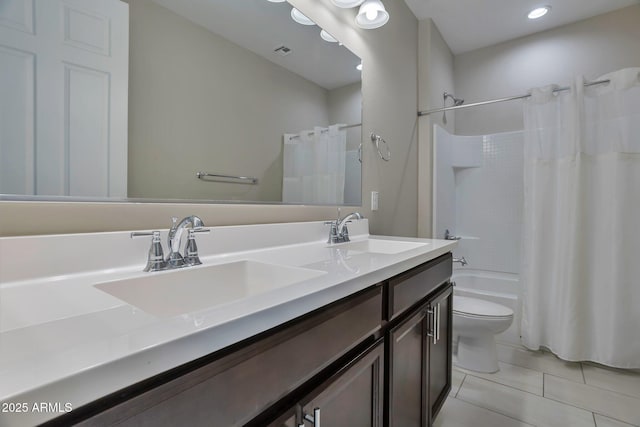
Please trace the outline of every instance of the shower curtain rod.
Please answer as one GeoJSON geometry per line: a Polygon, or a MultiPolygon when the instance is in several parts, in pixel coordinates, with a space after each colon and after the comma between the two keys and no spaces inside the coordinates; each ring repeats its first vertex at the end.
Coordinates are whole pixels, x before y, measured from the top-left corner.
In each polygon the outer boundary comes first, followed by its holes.
{"type": "MultiPolygon", "coordinates": [[[[484,101],[468,104],[464,104],[457,106],[445,107],[423,111],[418,111],[418,117],[429,115],[433,113],[460,109],[484,105],[527,98],[531,96],[531,93],[527,94],[484,101]]],[[[586,83],[583,85],[586,87],[602,84],[610,83],[610,80],[606,79],[607,80],[602,80],[586,83]]],[[[570,87],[561,87],[553,90],[554,93],[564,91],[570,90],[570,87]]]]}

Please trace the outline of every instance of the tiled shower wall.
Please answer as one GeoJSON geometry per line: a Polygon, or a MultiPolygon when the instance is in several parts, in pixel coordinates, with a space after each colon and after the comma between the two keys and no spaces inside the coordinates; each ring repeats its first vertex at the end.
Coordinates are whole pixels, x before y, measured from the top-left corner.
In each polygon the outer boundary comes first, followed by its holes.
{"type": "Polygon", "coordinates": [[[523,196],[523,132],[513,132],[479,136],[458,136],[450,134],[440,127],[435,128],[436,147],[435,162],[435,207],[434,236],[441,238],[447,228],[454,234],[463,238],[455,252],[455,256],[464,256],[469,263],[468,269],[519,274],[523,196]]]}

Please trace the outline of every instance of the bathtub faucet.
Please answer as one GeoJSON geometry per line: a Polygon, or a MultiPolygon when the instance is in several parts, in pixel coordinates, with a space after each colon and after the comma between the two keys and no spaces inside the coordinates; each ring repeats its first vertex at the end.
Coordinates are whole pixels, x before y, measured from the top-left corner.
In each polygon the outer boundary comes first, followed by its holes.
{"type": "Polygon", "coordinates": [[[461,238],[462,237],[452,235],[448,229],[445,230],[444,239],[447,240],[460,240],[461,238]]]}
{"type": "Polygon", "coordinates": [[[455,258],[455,256],[452,261],[454,263],[460,263],[462,267],[463,266],[466,266],[468,263],[464,256],[463,256],[459,258],[455,258]]]}

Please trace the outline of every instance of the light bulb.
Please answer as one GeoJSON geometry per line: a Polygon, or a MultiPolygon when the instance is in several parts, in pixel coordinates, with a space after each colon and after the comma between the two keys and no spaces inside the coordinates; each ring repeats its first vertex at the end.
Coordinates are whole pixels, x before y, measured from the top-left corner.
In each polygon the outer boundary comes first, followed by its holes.
{"type": "Polygon", "coordinates": [[[361,6],[355,19],[356,23],[360,28],[369,29],[379,28],[385,24],[389,19],[389,15],[384,6],[380,0],[365,0],[361,6]]]}
{"type": "Polygon", "coordinates": [[[529,19],[537,19],[547,14],[551,8],[550,6],[543,6],[545,7],[540,7],[533,10],[527,15],[529,19]]]}

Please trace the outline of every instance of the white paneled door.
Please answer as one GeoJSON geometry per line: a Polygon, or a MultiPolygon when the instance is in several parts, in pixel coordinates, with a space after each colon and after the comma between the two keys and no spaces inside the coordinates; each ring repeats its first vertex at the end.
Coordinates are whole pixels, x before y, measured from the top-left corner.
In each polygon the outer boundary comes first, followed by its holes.
{"type": "Polygon", "coordinates": [[[128,52],[129,20],[128,4],[118,0],[0,0],[0,193],[11,194],[79,196],[86,197],[126,197],[127,183],[128,52]]]}

